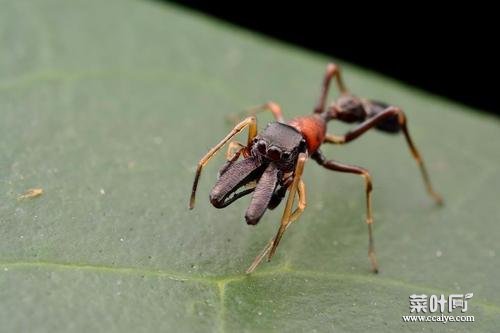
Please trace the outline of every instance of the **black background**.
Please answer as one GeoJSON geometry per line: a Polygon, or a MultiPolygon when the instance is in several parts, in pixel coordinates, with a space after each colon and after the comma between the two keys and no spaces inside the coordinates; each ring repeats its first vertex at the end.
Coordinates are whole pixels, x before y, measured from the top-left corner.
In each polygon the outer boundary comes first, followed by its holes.
{"type": "Polygon", "coordinates": [[[278,3],[242,2],[180,0],[171,1],[271,37],[366,67],[418,87],[485,111],[500,114],[500,107],[498,95],[498,62],[499,26],[500,14],[496,18],[497,9],[489,8],[477,3],[465,5],[455,4],[442,8],[435,3],[417,5],[405,2],[383,8],[380,3],[369,5],[361,3],[315,2],[316,1],[278,3]]]}

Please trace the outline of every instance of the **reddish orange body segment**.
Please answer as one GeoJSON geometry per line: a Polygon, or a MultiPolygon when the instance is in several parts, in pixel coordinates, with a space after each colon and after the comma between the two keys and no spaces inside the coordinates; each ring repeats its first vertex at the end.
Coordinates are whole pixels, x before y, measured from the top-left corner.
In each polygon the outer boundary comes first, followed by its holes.
{"type": "Polygon", "coordinates": [[[309,154],[314,153],[320,146],[323,142],[325,138],[326,132],[326,124],[325,120],[320,116],[315,114],[313,115],[297,117],[289,121],[288,124],[298,130],[303,136],[306,140],[309,154]]]}

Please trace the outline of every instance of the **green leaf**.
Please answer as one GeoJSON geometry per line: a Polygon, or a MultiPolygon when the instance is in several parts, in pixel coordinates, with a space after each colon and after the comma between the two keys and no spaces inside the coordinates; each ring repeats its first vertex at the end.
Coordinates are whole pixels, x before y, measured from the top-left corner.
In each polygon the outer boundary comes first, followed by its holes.
{"type": "MultiPolygon", "coordinates": [[[[311,162],[306,165],[305,179],[308,191],[308,207],[300,220],[288,230],[272,262],[263,264],[249,277],[243,272],[278,227],[282,207],[267,214],[257,227],[246,226],[243,216],[249,198],[242,199],[224,210],[214,209],[206,199],[225,156],[219,154],[203,172],[195,211],[186,208],[197,159],[230,130],[224,115],[271,99],[281,104],[287,118],[311,112],[328,59],[271,41],[170,5],[144,1],[42,1],[3,1],[0,16],[0,116],[0,330],[5,332],[132,331],[230,332],[235,331],[362,331],[377,332],[403,331],[494,332],[500,327],[499,248],[498,163],[499,120],[341,62],[346,82],[354,93],[403,106],[409,117],[411,131],[424,156],[436,188],[443,194],[447,205],[438,209],[426,194],[417,169],[402,138],[372,132],[346,146],[329,146],[322,149],[328,157],[370,168],[374,179],[375,240],[381,271],[377,276],[370,273],[367,255],[367,232],[364,220],[363,181],[358,177],[329,172],[311,162]],[[403,323],[401,316],[409,314],[409,294],[474,294],[466,314],[475,316],[475,323],[403,323]],[[45,190],[40,197],[18,200],[19,196],[32,187],[45,190]]],[[[332,123],[329,130],[341,135],[348,127],[332,123]]],[[[261,128],[272,117],[265,115],[259,118],[261,128]]]]}

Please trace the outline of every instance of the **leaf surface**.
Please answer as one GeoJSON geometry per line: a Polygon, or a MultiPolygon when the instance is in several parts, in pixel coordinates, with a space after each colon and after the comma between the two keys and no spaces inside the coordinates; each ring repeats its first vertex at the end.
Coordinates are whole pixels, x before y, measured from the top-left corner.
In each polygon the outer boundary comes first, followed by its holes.
{"type": "MultiPolygon", "coordinates": [[[[221,153],[207,167],[201,179],[195,211],[186,210],[196,161],[231,129],[224,119],[225,115],[270,100],[280,103],[287,118],[311,112],[328,59],[271,41],[170,5],[145,1],[78,1],[44,0],[35,2],[3,1],[0,16],[0,116],[0,328],[5,332],[26,331],[163,331],[173,328],[182,332],[283,331],[386,332],[391,331],[494,332],[500,324],[499,255],[499,120],[410,88],[341,62],[346,84],[356,94],[399,105],[408,113],[410,130],[426,161],[434,183],[447,202],[443,208],[436,208],[425,192],[417,169],[402,138],[373,132],[346,146],[328,146],[322,150],[327,156],[371,169],[374,181],[375,241],[382,273],[374,276],[369,271],[362,179],[330,172],[309,161],[304,176],[308,191],[308,207],[300,220],[288,230],[272,262],[263,264],[253,276],[245,276],[243,272],[278,227],[281,209],[267,213],[256,228],[245,224],[243,215],[249,198],[242,199],[222,211],[212,208],[207,197],[224,157],[221,153]],[[474,292],[467,314],[475,315],[475,323],[403,323],[400,316],[409,314],[409,294],[462,294],[474,292]],[[43,188],[42,196],[18,200],[19,196],[32,188],[43,188]]],[[[332,123],[328,130],[341,135],[348,127],[332,123]]],[[[259,118],[260,129],[272,118],[265,114],[259,118]]]]}

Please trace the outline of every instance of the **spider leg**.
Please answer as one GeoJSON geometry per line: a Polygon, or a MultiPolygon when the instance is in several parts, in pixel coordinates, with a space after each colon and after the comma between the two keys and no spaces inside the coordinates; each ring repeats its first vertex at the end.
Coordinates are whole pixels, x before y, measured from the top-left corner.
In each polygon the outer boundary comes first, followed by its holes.
{"type": "Polygon", "coordinates": [[[255,116],[250,116],[245,119],[239,123],[216,145],[211,149],[210,149],[206,155],[202,157],[198,163],[190,197],[189,208],[193,210],[195,203],[195,198],[197,187],[201,173],[203,168],[214,155],[233,137],[248,127],[248,137],[247,144],[249,145],[253,139],[257,134],[257,124],[255,116]]]}
{"type": "Polygon", "coordinates": [[[271,101],[259,106],[252,107],[246,110],[241,113],[231,114],[227,116],[227,119],[233,123],[237,123],[241,119],[246,116],[255,116],[259,113],[264,111],[268,111],[272,113],[276,121],[283,123],[284,119],[281,108],[277,103],[271,101]]]}
{"type": "Polygon", "coordinates": [[[365,182],[366,208],[366,222],[368,226],[369,245],[368,246],[368,255],[371,262],[373,272],[378,273],[378,264],[375,253],[373,235],[372,227],[373,223],[371,204],[372,180],[369,171],[361,167],[344,164],[331,160],[327,160],[319,150],[311,156],[314,159],[322,166],[328,169],[339,172],[356,174],[362,176],[365,182]]]}
{"type": "Polygon", "coordinates": [[[255,259],[245,273],[250,273],[254,271],[256,267],[260,264],[264,257],[268,256],[268,261],[272,258],[281,239],[284,233],[289,226],[300,217],[306,206],[306,196],[305,185],[301,178],[305,162],[307,159],[307,155],[302,152],[299,156],[295,170],[293,181],[289,189],[289,193],[283,215],[282,216],[280,227],[275,237],[273,237],[255,259]],[[297,207],[292,213],[292,209],[296,192],[299,198],[297,207]]]}
{"type": "Polygon", "coordinates": [[[366,120],[342,136],[338,136],[329,134],[326,135],[324,142],[336,144],[344,144],[354,140],[369,130],[375,127],[390,121],[396,117],[397,123],[402,131],[410,151],[420,170],[424,184],[428,193],[435,201],[439,205],[443,204],[443,199],[434,189],[422,157],[419,151],[413,141],[410,135],[407,124],[408,122],[405,113],[399,108],[392,106],[390,106],[383,111],[366,120]]]}
{"type": "Polygon", "coordinates": [[[348,92],[344,84],[340,71],[339,66],[333,63],[329,63],[327,67],[322,84],[320,97],[315,108],[314,109],[314,113],[323,113],[325,109],[326,101],[330,85],[332,78],[335,78],[337,86],[342,95],[348,92]]]}

